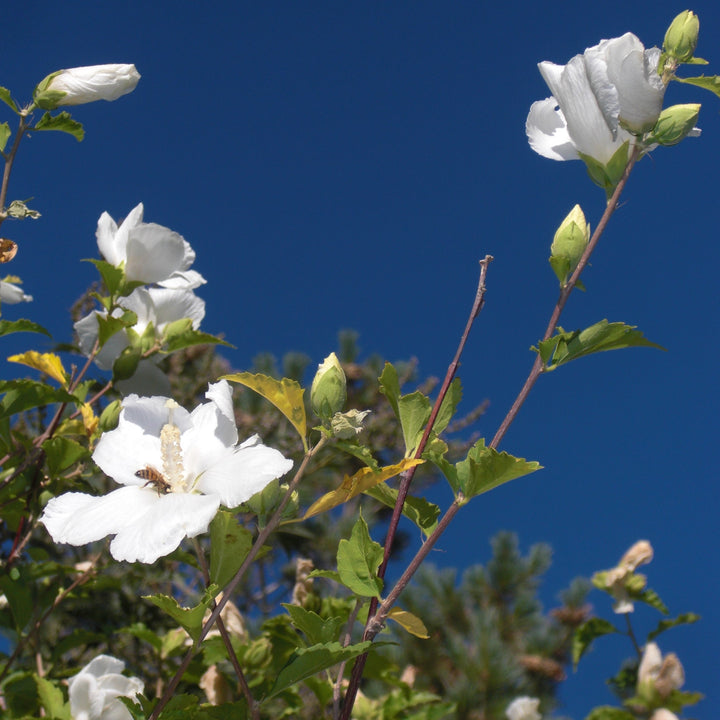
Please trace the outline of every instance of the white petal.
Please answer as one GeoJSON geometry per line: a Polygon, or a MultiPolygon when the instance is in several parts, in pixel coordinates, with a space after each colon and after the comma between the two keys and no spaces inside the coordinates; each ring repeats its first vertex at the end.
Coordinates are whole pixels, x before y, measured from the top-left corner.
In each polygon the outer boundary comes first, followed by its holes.
{"type": "Polygon", "coordinates": [[[74,677],[69,680],[69,698],[71,710],[71,715],[74,720],[94,720],[101,717],[102,710],[104,703],[104,695],[97,688],[97,682],[93,675],[81,672],[80,674],[74,677]]]}
{"type": "MultiPolygon", "coordinates": [[[[102,654],[97,656],[81,669],[81,673],[88,673],[98,677],[112,673],[120,674],[125,668],[124,662],[112,656],[102,654]]],[[[73,680],[79,676],[75,675],[68,680],[69,686],[72,686],[73,680]]]]}
{"type": "Polygon", "coordinates": [[[59,101],[58,105],[78,105],[102,99],[112,101],[134,90],[141,77],[133,64],[104,64],[100,65],[78,67],[63,70],[51,80],[47,90],[65,92],[66,96],[59,101]]]}
{"type": "Polygon", "coordinates": [[[127,255],[127,240],[129,230],[142,222],[144,208],[141,202],[131,211],[119,227],[107,212],[103,212],[98,222],[96,233],[97,244],[100,252],[107,261],[116,266],[126,261],[127,255]]]}
{"type": "Polygon", "coordinates": [[[562,113],[557,107],[557,102],[553,96],[544,100],[536,101],[531,107],[526,122],[526,132],[531,148],[543,157],[555,160],[565,160],[580,159],[567,131],[567,127],[562,113]]]}
{"type": "Polygon", "coordinates": [[[128,239],[126,273],[127,279],[145,282],[156,282],[165,280],[182,267],[185,257],[185,240],[177,233],[163,226],[153,223],[144,223],[130,230],[128,239]]]}
{"type": "Polygon", "coordinates": [[[120,530],[110,545],[111,556],[120,561],[151,563],[175,550],[184,537],[193,537],[206,531],[219,506],[219,497],[203,495],[170,493],[166,495],[158,496],[158,502],[153,505],[148,512],[120,530]]]}
{"type": "Polygon", "coordinates": [[[16,304],[22,302],[29,302],[33,300],[32,296],[27,295],[23,292],[22,288],[12,283],[4,281],[0,281],[0,302],[8,304],[16,304]]]}
{"type": "Polygon", "coordinates": [[[153,359],[143,359],[139,363],[134,374],[129,379],[116,381],[115,386],[122,395],[126,396],[135,393],[141,395],[162,395],[166,396],[170,394],[172,390],[171,384],[168,376],[155,363],[153,359]]]}
{"type": "Polygon", "coordinates": [[[193,270],[187,270],[183,271],[177,271],[166,280],[157,283],[163,287],[173,289],[181,289],[192,290],[206,283],[207,282],[201,274],[193,270]]]}
{"type": "Polygon", "coordinates": [[[44,524],[55,542],[81,545],[98,540],[117,532],[130,522],[134,521],[160,500],[156,492],[136,487],[123,487],[104,496],[97,497],[75,492],[63,494],[49,501],[40,519],[44,524]]]}
{"type": "Polygon", "coordinates": [[[273,480],[287,473],[293,466],[292,460],[287,459],[278,451],[258,443],[250,446],[245,443],[239,449],[223,458],[223,461],[212,466],[201,476],[199,486],[202,492],[216,494],[221,497],[223,505],[230,508],[235,507],[266,487],[273,480]]]}
{"type": "Polygon", "coordinates": [[[162,331],[167,324],[183,318],[190,318],[194,329],[198,328],[205,314],[205,302],[191,291],[164,288],[151,288],[148,292],[153,304],[156,328],[162,331]]]}
{"type": "Polygon", "coordinates": [[[151,295],[147,289],[141,287],[135,289],[129,296],[119,299],[118,304],[124,308],[133,312],[137,315],[137,320],[133,328],[138,334],[142,334],[150,323],[157,324],[154,304],[151,295]]]}
{"type": "Polygon", "coordinates": [[[583,56],[578,55],[571,59],[564,68],[551,63],[545,62],[539,64],[540,71],[549,86],[561,109],[566,122],[569,135],[578,151],[606,164],[624,141],[626,137],[614,139],[591,88],[587,74],[583,56]]]}

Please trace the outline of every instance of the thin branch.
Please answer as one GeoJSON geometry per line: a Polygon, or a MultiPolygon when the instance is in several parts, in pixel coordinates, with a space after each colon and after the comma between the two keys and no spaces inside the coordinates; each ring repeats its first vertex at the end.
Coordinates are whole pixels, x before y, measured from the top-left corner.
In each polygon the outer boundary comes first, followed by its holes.
{"type": "MultiPolygon", "coordinates": [[[[337,677],[333,687],[333,720],[338,720],[340,712],[340,707],[342,680],[344,675],[344,671],[347,664],[346,659],[340,663],[337,677]]],[[[353,610],[350,614],[346,625],[346,629],[343,637],[341,641],[342,646],[346,647],[350,644],[352,637],[352,627],[354,626],[358,613],[362,606],[362,601],[358,599],[353,610]]]]}

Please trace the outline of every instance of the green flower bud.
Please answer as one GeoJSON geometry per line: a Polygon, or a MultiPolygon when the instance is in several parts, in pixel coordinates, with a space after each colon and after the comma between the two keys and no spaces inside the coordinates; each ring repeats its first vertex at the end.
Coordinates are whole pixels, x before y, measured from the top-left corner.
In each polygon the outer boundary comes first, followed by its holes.
{"type": "Polygon", "coordinates": [[[579,205],[575,205],[571,211],[564,220],[556,232],[551,247],[551,256],[549,261],[562,287],[566,283],[568,278],[576,268],[587,246],[590,236],[590,227],[586,221],[584,214],[579,205]]]}
{"type": "Polygon", "coordinates": [[[311,387],[310,395],[312,411],[323,420],[329,420],[334,414],[342,409],[346,401],[346,377],[335,353],[331,353],[319,366],[311,387]]]}
{"type": "Polygon", "coordinates": [[[698,117],[701,104],[682,104],[669,107],[662,111],[657,123],[650,134],[646,139],[646,143],[651,144],[656,143],[665,146],[675,145],[690,134],[699,135],[699,129],[693,133],[698,117]]]}
{"type": "Polygon", "coordinates": [[[692,11],[686,10],[679,14],[673,21],[666,32],[664,40],[664,51],[679,62],[687,62],[692,58],[697,45],[699,30],[699,19],[692,11]]]}

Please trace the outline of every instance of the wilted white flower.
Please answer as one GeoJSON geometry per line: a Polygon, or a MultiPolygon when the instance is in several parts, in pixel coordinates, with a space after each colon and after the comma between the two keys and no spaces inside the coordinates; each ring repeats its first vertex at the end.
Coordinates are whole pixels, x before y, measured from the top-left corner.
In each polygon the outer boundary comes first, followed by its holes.
{"type": "Polygon", "coordinates": [[[536,698],[532,698],[525,696],[515,698],[507,708],[505,714],[509,720],[541,720],[542,717],[538,711],[540,700],[536,698]]]}
{"type": "Polygon", "coordinates": [[[113,265],[124,268],[126,280],[148,283],[156,283],[164,287],[178,289],[193,289],[206,282],[202,275],[189,269],[195,259],[195,253],[190,245],[180,234],[158,224],[143,222],[144,204],[140,203],[133,209],[119,226],[107,212],[103,212],[98,222],[96,234],[98,248],[105,259],[113,265]]]}
{"type": "Polygon", "coordinates": [[[19,286],[11,282],[5,281],[0,281],[0,303],[15,304],[22,302],[29,302],[33,300],[33,296],[25,294],[19,286]]]}
{"type": "Polygon", "coordinates": [[[115,534],[109,549],[115,559],[151,563],[176,549],[184,537],[194,537],[206,530],[221,505],[232,509],[290,470],[293,463],[276,450],[262,445],[257,434],[239,445],[229,384],[225,380],[210,385],[206,396],[210,402],[201,404],[190,413],[168,398],[128,396],[124,401],[117,428],[102,435],[93,454],[93,459],[103,472],[124,486],[102,497],[73,492],[51,499],[40,518],[55,542],[81,545],[115,534]]]}
{"type": "Polygon", "coordinates": [[[653,549],[650,543],[644,539],[637,542],[625,553],[616,567],[609,570],[596,573],[593,579],[594,584],[608,591],[615,600],[613,607],[614,612],[618,614],[626,614],[634,611],[634,604],[630,597],[628,590],[628,582],[634,582],[638,590],[644,587],[645,580],[643,576],[634,574],[639,565],[650,563],[653,558],[653,549]]]}
{"type": "Polygon", "coordinates": [[[681,688],[685,681],[684,670],[676,654],[670,652],[663,658],[657,643],[651,642],[646,645],[638,670],[637,688],[640,693],[645,688],[654,689],[662,698],[666,697],[674,690],[681,688]]]}
{"type": "Polygon", "coordinates": [[[90,662],[77,674],[68,680],[70,705],[73,720],[133,720],[130,712],[117,697],[126,697],[135,699],[136,695],[143,691],[144,683],[136,677],[127,677],[121,674],[125,666],[123,662],[111,656],[99,655],[90,662]]]}
{"type": "Polygon", "coordinates": [[[640,135],[652,129],[660,114],[666,86],[657,72],[660,50],[656,48],[646,50],[638,38],[630,32],[621,37],[605,40],[573,58],[565,66],[543,61],[538,66],[553,95],[532,105],[526,123],[526,131],[531,147],[545,157],[557,160],[579,159],[581,153],[605,165],[626,141],[634,142],[634,135],[640,135]]]}
{"type": "Polygon", "coordinates": [[[99,100],[112,101],[134,90],[141,76],[133,64],[102,64],[104,65],[85,66],[62,70],[58,73],[50,76],[41,82],[36,91],[36,101],[39,106],[49,110],[59,106],[79,105],[99,100]],[[60,99],[46,95],[49,93],[65,93],[60,99]]]}

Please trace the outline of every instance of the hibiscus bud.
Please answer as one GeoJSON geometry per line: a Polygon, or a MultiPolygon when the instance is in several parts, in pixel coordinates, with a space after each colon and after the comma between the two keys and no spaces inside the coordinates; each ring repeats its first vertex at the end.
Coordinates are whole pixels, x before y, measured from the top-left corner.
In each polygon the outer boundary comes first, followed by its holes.
{"type": "Polygon", "coordinates": [[[346,376],[335,353],[331,353],[320,365],[312,383],[310,396],[312,409],[317,416],[328,421],[335,413],[340,411],[346,402],[346,376]]]}
{"type": "Polygon", "coordinates": [[[590,227],[587,223],[583,212],[579,205],[575,205],[571,211],[564,220],[556,232],[551,247],[550,263],[561,284],[565,285],[568,277],[576,268],[588,244],[590,235],[590,227]]]}
{"type": "Polygon", "coordinates": [[[80,67],[63,70],[50,74],[39,83],[34,92],[34,104],[45,110],[51,110],[60,106],[84,104],[98,100],[112,101],[134,90],[141,76],[133,64],[106,64],[80,67]]]}
{"type": "Polygon", "coordinates": [[[695,129],[701,104],[681,104],[670,106],[662,111],[655,126],[647,140],[648,144],[655,143],[665,146],[670,146],[678,143],[688,135],[698,136],[700,131],[695,129]]]}
{"type": "Polygon", "coordinates": [[[679,14],[673,21],[666,32],[664,40],[664,49],[667,54],[673,57],[680,62],[686,62],[692,58],[697,45],[699,30],[699,19],[692,11],[686,10],[679,14]]]}

